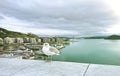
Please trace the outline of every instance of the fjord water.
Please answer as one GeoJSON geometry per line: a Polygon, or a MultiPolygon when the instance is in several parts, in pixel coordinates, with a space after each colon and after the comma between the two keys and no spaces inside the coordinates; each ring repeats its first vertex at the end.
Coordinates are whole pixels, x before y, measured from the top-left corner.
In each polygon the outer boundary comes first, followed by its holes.
{"type": "Polygon", "coordinates": [[[112,40],[96,39],[82,39],[78,40],[78,42],[70,43],[70,45],[68,45],[63,49],[61,51],[61,55],[57,56],[53,56],[53,60],[58,61],[65,61],[74,62],[87,63],[102,64],[118,65],[120,65],[120,40],[112,40]]]}

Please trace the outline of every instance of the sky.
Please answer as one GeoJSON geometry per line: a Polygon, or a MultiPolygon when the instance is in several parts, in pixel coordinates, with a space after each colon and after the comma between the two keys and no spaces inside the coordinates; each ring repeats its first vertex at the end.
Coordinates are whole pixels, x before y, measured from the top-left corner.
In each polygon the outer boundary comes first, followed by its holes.
{"type": "Polygon", "coordinates": [[[105,35],[120,34],[120,9],[119,11],[120,4],[119,6],[120,2],[119,0],[0,0],[0,27],[4,28],[9,30],[16,31],[24,33],[32,33],[40,35],[71,35],[90,36],[98,36],[105,35]]]}

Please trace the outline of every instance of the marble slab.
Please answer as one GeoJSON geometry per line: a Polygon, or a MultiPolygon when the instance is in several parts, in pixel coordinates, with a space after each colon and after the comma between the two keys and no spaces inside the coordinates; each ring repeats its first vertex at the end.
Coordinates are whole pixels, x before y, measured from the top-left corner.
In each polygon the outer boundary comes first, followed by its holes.
{"type": "Polygon", "coordinates": [[[59,62],[55,61],[49,62],[38,60],[27,60],[11,59],[6,59],[2,58],[4,59],[0,59],[0,76],[83,76],[84,73],[88,65],[88,64],[81,63],[65,62],[59,62]]]}
{"type": "Polygon", "coordinates": [[[84,76],[120,76],[120,66],[108,65],[101,65],[95,64],[91,64],[87,71],[86,75],[84,76]]]}

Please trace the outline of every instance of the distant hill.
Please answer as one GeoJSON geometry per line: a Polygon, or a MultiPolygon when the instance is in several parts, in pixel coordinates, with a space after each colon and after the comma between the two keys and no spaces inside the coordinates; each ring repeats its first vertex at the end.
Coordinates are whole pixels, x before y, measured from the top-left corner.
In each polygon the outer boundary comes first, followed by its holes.
{"type": "Polygon", "coordinates": [[[85,39],[110,39],[115,40],[120,39],[120,35],[112,35],[110,36],[100,36],[88,37],[82,37],[85,39]]]}
{"type": "Polygon", "coordinates": [[[96,36],[92,37],[82,37],[85,39],[103,39],[108,37],[106,36],[96,36]]]}
{"type": "Polygon", "coordinates": [[[112,40],[120,39],[120,36],[118,35],[110,35],[112,36],[108,36],[108,37],[104,39],[114,39],[112,40]]]}
{"type": "Polygon", "coordinates": [[[38,38],[40,37],[36,35],[31,33],[26,34],[18,32],[10,31],[6,29],[2,28],[0,28],[0,38],[11,37],[20,37],[22,38],[27,37],[34,38],[38,38]]]}

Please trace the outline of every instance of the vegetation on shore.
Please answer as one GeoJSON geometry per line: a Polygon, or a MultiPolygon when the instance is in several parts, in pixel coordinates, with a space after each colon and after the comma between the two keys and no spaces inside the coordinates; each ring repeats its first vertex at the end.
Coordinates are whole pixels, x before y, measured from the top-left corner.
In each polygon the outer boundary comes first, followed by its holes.
{"type": "Polygon", "coordinates": [[[116,40],[120,39],[120,35],[112,35],[110,36],[100,36],[88,37],[82,37],[85,39],[109,39],[116,40]]]}
{"type": "Polygon", "coordinates": [[[0,29],[0,45],[3,45],[10,44],[8,45],[13,44],[41,44],[47,42],[53,44],[54,43],[56,43],[59,44],[57,43],[61,44],[59,43],[65,44],[69,42],[69,39],[68,38],[58,37],[40,37],[34,34],[30,33],[26,34],[18,32],[11,31],[1,28],[0,29]]]}
{"type": "Polygon", "coordinates": [[[120,36],[118,35],[110,35],[112,36],[108,36],[108,37],[104,39],[109,39],[116,40],[120,39],[120,36]]]}
{"type": "Polygon", "coordinates": [[[82,37],[85,39],[103,39],[107,37],[105,36],[96,36],[92,37],[82,37]]]}
{"type": "Polygon", "coordinates": [[[15,37],[13,38],[18,37],[23,38],[27,37],[32,38],[38,38],[40,37],[36,35],[31,33],[26,34],[18,32],[11,31],[1,28],[0,29],[0,38],[11,37],[15,37]]]}

